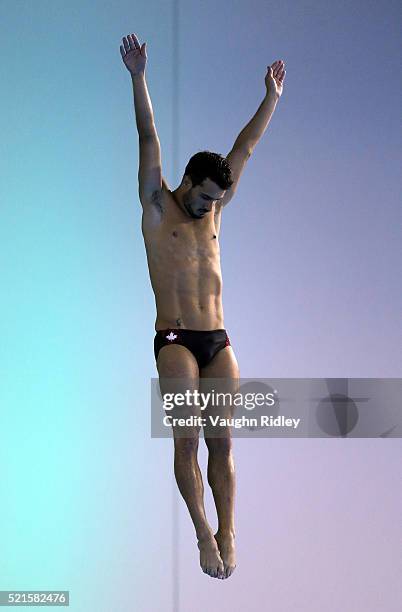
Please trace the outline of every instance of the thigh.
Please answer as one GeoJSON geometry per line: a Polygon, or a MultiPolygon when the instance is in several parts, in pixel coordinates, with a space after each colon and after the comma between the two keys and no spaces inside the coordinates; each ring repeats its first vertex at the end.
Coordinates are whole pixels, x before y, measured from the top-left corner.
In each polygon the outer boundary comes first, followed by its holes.
{"type": "Polygon", "coordinates": [[[230,345],[218,351],[211,361],[204,367],[200,371],[200,378],[225,378],[235,380],[239,378],[239,366],[232,346],[230,345]]]}
{"type": "MultiPolygon", "coordinates": [[[[169,399],[179,398],[183,397],[184,401],[180,401],[181,405],[176,405],[171,409],[166,409],[165,414],[170,416],[174,419],[187,419],[196,421],[195,417],[201,417],[200,407],[194,403],[194,391],[199,391],[199,371],[197,362],[193,354],[185,347],[181,345],[175,344],[163,346],[159,352],[157,362],[157,368],[159,376],[159,384],[162,397],[166,394],[171,394],[169,399]]],[[[201,426],[194,423],[186,425],[172,425],[174,438],[188,438],[197,437],[201,426]]]]}
{"type": "Polygon", "coordinates": [[[200,392],[204,393],[204,399],[210,392],[210,398],[205,409],[202,416],[206,419],[204,427],[204,435],[206,440],[209,437],[221,437],[230,435],[230,429],[225,426],[217,426],[210,420],[219,416],[226,419],[233,416],[234,408],[232,401],[235,394],[239,389],[239,379],[240,375],[238,363],[232,346],[227,346],[216,354],[209,364],[200,370],[200,392]]]}

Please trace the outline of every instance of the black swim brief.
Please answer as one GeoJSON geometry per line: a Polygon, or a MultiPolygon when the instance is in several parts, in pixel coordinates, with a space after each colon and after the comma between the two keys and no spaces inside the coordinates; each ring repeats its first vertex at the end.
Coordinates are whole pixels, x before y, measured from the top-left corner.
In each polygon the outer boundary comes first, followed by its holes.
{"type": "Polygon", "coordinates": [[[190,350],[196,359],[199,367],[200,368],[204,367],[211,361],[218,351],[230,345],[230,341],[225,329],[221,329],[206,331],[171,328],[157,331],[154,339],[154,350],[155,360],[157,360],[158,354],[162,347],[170,344],[179,344],[184,346],[190,350]]]}

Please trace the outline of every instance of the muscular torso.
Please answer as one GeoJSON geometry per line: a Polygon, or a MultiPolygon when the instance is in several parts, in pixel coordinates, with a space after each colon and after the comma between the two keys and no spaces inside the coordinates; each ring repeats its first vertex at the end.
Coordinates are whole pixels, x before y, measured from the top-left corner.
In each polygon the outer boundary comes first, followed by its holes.
{"type": "Polygon", "coordinates": [[[155,296],[157,314],[155,329],[178,328],[198,330],[224,329],[222,299],[222,283],[220,262],[219,237],[221,211],[219,206],[215,203],[210,212],[200,219],[193,219],[182,210],[172,195],[167,184],[164,180],[161,200],[143,204],[142,229],[146,250],[151,283],[155,296]]]}

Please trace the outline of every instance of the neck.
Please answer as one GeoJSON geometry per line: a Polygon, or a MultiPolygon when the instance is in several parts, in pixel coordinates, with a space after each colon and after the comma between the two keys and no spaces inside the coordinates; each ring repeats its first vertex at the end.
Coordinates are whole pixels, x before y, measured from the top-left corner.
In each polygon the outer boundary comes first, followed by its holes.
{"type": "Polygon", "coordinates": [[[183,212],[187,215],[189,215],[189,214],[184,205],[182,198],[182,192],[180,191],[180,187],[171,192],[171,194],[176,203],[183,212]]]}

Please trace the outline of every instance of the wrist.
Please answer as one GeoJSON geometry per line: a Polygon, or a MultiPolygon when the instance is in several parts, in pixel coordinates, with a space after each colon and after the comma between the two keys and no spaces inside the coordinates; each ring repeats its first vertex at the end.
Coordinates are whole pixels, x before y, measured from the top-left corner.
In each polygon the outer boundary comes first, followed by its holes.
{"type": "Polygon", "coordinates": [[[269,91],[267,90],[265,98],[269,103],[276,104],[278,101],[280,97],[276,92],[269,91]]]}
{"type": "Polygon", "coordinates": [[[142,71],[138,72],[130,72],[131,77],[133,80],[137,80],[143,78],[145,75],[145,71],[142,71]]]}
{"type": "Polygon", "coordinates": [[[264,105],[268,110],[271,114],[275,111],[278,101],[280,97],[276,93],[272,93],[268,92],[267,93],[264,100],[264,105]]]}

